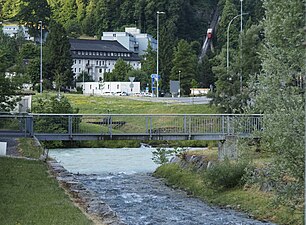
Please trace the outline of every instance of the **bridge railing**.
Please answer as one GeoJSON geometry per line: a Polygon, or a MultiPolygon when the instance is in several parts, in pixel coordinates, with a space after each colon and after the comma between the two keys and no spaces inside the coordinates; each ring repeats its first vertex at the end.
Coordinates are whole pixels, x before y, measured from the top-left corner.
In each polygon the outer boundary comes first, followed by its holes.
{"type": "Polygon", "coordinates": [[[32,132],[32,116],[25,114],[0,114],[0,135],[5,136],[17,135],[18,136],[29,136],[32,132]]]}
{"type": "Polygon", "coordinates": [[[13,133],[17,133],[24,136],[43,135],[73,136],[82,135],[98,135],[102,136],[125,135],[135,136],[140,135],[148,136],[183,135],[187,135],[190,137],[193,135],[235,135],[248,136],[253,133],[261,130],[263,126],[262,116],[257,114],[242,115],[236,114],[36,114],[14,115],[0,115],[0,135],[7,135],[13,133]]]}
{"type": "Polygon", "coordinates": [[[248,135],[254,132],[262,130],[262,116],[255,114],[248,115],[226,114],[141,114],[32,114],[33,118],[33,128],[32,130],[34,134],[46,133],[74,135],[77,134],[96,134],[107,135],[130,134],[145,134],[149,135],[182,134],[188,135],[203,134],[211,134],[230,135],[235,134],[248,135]]]}

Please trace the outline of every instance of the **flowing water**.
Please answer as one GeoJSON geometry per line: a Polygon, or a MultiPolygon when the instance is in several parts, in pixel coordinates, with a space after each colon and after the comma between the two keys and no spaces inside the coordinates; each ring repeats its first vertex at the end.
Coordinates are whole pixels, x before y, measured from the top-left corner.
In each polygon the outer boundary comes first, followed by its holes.
{"type": "Polygon", "coordinates": [[[133,225],[224,225],[253,225],[272,224],[253,220],[247,217],[247,215],[227,209],[222,209],[210,206],[195,198],[189,197],[185,192],[173,189],[165,185],[162,180],[152,177],[151,173],[156,169],[157,165],[153,163],[152,158],[151,148],[141,147],[143,148],[135,148],[111,149],[101,148],[91,149],[87,148],[69,149],[60,149],[50,150],[50,156],[54,158],[58,161],[69,171],[77,175],[77,179],[89,189],[94,192],[115,211],[126,224],[133,225]]]}

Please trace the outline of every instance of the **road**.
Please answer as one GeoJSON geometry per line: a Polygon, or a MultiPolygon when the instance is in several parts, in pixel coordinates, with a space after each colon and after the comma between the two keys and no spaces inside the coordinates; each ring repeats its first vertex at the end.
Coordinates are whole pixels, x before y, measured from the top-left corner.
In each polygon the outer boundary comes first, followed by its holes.
{"type": "Polygon", "coordinates": [[[168,97],[158,97],[160,98],[154,97],[136,97],[133,96],[128,98],[132,100],[146,101],[155,102],[159,102],[171,104],[209,104],[211,100],[212,99],[205,97],[207,96],[195,97],[179,97],[181,98],[175,97],[176,98],[168,97]]]}

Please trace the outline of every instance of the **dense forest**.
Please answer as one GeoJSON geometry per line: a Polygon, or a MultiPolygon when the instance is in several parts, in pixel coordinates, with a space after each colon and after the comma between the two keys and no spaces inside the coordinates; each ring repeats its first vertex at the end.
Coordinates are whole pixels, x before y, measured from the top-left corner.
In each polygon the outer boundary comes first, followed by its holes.
{"type": "MultiPolygon", "coordinates": [[[[305,0],[264,0],[260,1],[244,0],[121,0],[0,0],[0,21],[17,21],[28,26],[32,34],[38,34],[40,27],[39,21],[43,21],[43,27],[49,31],[49,35],[44,46],[44,73],[46,89],[52,89],[54,81],[56,86],[71,85],[73,81],[73,75],[71,71],[72,60],[69,54],[69,38],[76,38],[85,35],[100,39],[102,31],[121,31],[127,26],[136,26],[143,31],[156,36],[156,11],[166,11],[160,19],[160,73],[162,77],[161,85],[164,92],[168,92],[170,79],[176,79],[180,70],[182,93],[188,96],[190,87],[213,87],[209,95],[213,98],[212,103],[218,106],[220,111],[228,113],[260,113],[264,115],[265,127],[262,134],[261,143],[262,150],[272,155],[274,160],[269,167],[269,177],[262,173],[262,179],[271,181],[280,202],[296,207],[303,203],[304,157],[303,145],[305,144],[304,115],[305,48],[302,44],[304,40],[303,28],[305,24],[304,12],[305,0]],[[219,14],[218,26],[213,34],[212,47],[202,60],[197,59],[213,14],[216,10],[219,14]],[[241,20],[241,5],[244,13],[241,20]]],[[[39,47],[33,43],[25,42],[20,32],[14,40],[0,32],[0,110],[9,110],[13,105],[8,96],[14,95],[23,81],[30,82],[35,86],[39,81],[39,47]],[[12,81],[4,74],[8,71],[16,73],[12,81]],[[25,66],[24,59],[28,62],[25,66]]],[[[156,53],[149,48],[142,62],[142,71],[129,71],[137,76],[155,73],[156,53]]],[[[125,62],[120,62],[122,68],[125,62]]],[[[115,72],[120,70],[115,68],[115,72]]]]}

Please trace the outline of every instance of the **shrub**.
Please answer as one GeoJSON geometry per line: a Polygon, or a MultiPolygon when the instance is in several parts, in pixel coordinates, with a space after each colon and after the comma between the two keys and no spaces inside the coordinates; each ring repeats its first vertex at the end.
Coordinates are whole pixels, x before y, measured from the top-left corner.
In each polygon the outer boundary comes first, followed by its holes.
{"type": "Polygon", "coordinates": [[[227,159],[214,165],[210,168],[205,171],[204,172],[204,178],[208,185],[218,190],[232,188],[239,185],[242,185],[244,181],[242,179],[245,173],[246,173],[246,169],[248,166],[250,164],[244,161],[240,161],[236,162],[227,159]]]}
{"type": "Polygon", "coordinates": [[[157,164],[163,165],[169,162],[169,158],[172,156],[181,154],[186,150],[182,148],[167,149],[163,148],[157,148],[156,150],[152,151],[153,156],[152,160],[157,164]]]}

